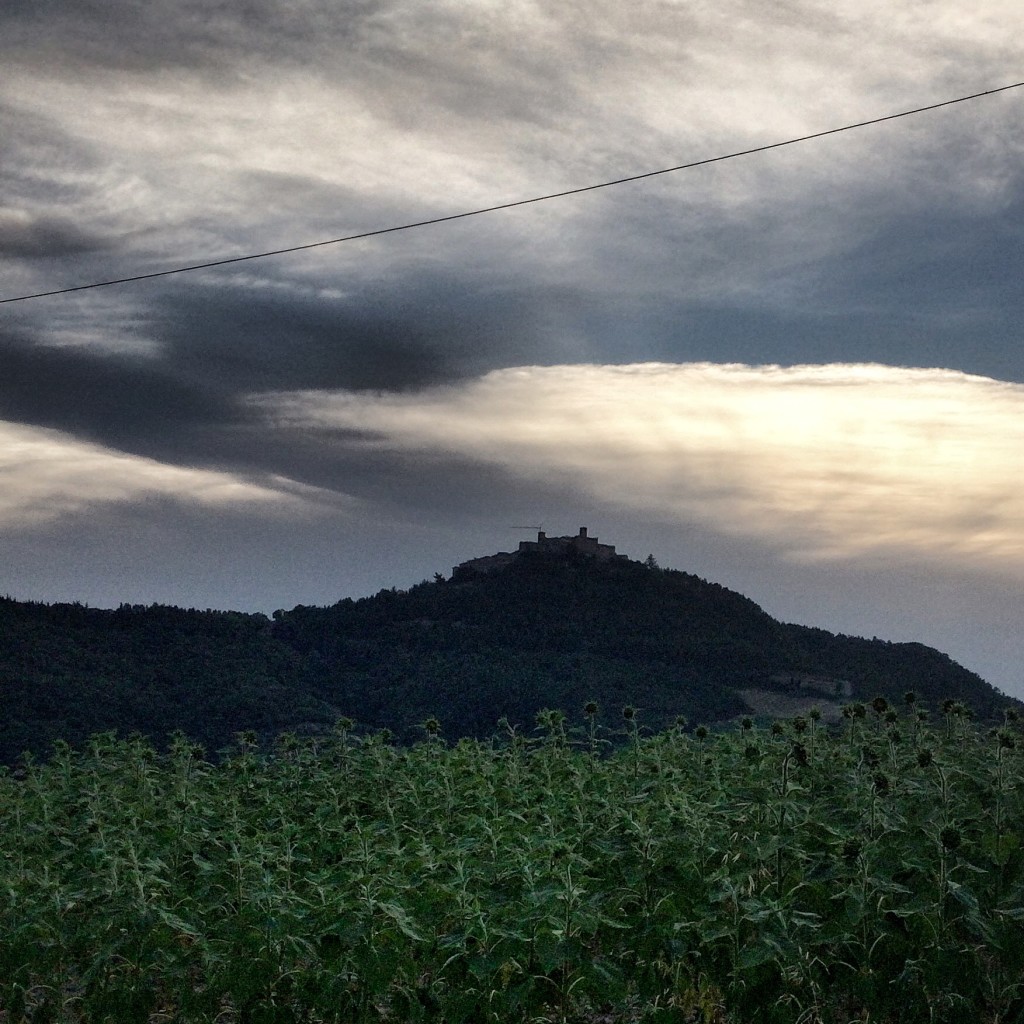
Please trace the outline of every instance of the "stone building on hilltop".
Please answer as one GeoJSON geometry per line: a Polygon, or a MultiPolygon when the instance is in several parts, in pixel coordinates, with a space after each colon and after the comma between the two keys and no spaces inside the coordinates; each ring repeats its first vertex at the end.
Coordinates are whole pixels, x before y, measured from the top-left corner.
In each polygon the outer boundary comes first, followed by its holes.
{"type": "Polygon", "coordinates": [[[617,559],[628,560],[627,556],[618,554],[613,545],[599,543],[598,538],[588,536],[588,527],[580,527],[578,535],[572,536],[548,537],[544,531],[539,531],[535,541],[524,540],[520,542],[517,550],[513,552],[502,552],[465,561],[454,567],[453,578],[465,572],[487,573],[499,570],[513,562],[523,553],[541,553],[560,554],[572,552],[588,556],[600,561],[617,559]]]}

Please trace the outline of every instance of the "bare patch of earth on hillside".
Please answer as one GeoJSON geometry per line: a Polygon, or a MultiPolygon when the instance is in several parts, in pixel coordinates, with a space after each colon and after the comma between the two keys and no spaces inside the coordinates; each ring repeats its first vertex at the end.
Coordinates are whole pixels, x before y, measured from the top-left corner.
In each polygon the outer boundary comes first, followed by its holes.
{"type": "Polygon", "coordinates": [[[761,689],[743,689],[736,691],[755,715],[777,718],[787,718],[799,715],[806,715],[813,707],[820,710],[825,721],[834,722],[841,720],[841,705],[836,701],[810,695],[789,695],[761,689]]]}

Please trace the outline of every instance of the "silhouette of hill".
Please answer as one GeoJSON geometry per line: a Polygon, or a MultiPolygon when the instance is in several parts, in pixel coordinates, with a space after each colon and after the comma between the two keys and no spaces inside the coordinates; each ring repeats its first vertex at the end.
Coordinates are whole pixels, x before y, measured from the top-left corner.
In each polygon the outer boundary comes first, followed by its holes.
{"type": "Polygon", "coordinates": [[[541,708],[560,708],[574,721],[587,701],[599,702],[606,725],[617,728],[623,705],[640,708],[640,722],[655,729],[682,717],[708,725],[743,714],[790,715],[816,704],[828,717],[838,715],[840,704],[883,696],[895,703],[909,690],[933,710],[946,698],[968,703],[981,718],[994,715],[1013,701],[944,655],[922,645],[859,639],[777,622],[746,597],[692,575],[618,557],[597,558],[571,545],[533,545],[478,572],[468,566],[445,578],[325,607],[305,607],[265,615],[128,605],[112,610],[0,600],[0,759],[10,763],[25,749],[43,756],[56,738],[76,744],[98,730],[141,731],[159,742],[180,729],[215,752],[246,728],[268,737],[287,730],[310,734],[329,730],[341,715],[368,729],[389,728],[401,741],[420,738],[424,719],[436,715],[447,738],[492,735],[501,716],[529,731],[541,708]]]}

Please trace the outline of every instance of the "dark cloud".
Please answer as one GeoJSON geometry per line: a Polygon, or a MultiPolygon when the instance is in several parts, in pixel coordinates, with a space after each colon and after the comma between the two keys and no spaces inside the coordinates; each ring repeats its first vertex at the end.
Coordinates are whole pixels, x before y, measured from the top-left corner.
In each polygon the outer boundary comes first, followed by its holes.
{"type": "Polygon", "coordinates": [[[57,216],[18,217],[6,216],[0,211],[0,259],[29,259],[62,258],[111,248],[113,244],[110,239],[99,234],[85,230],[71,220],[57,216]]]}
{"type": "Polygon", "coordinates": [[[355,389],[404,390],[437,383],[451,376],[452,351],[458,341],[438,338],[426,312],[370,297],[362,302],[332,301],[267,290],[223,287],[183,292],[165,300],[155,327],[155,337],[165,346],[166,360],[197,381],[216,381],[238,392],[318,387],[355,389]]]}
{"type": "Polygon", "coordinates": [[[58,429],[120,450],[177,465],[233,471],[257,478],[272,474],[387,506],[433,508],[447,515],[484,503],[486,495],[510,487],[505,474],[459,456],[416,457],[380,448],[372,431],[282,427],[249,399],[264,392],[311,389],[402,393],[458,381],[498,366],[535,360],[546,343],[544,305],[562,306],[559,294],[487,293],[457,279],[429,275],[401,280],[401,286],[359,285],[344,299],[326,299],[290,287],[196,286],[179,283],[158,292],[145,328],[156,350],[145,354],[42,344],[33,333],[0,335],[0,419],[58,429]]]}
{"type": "MultiPolygon", "coordinates": [[[[21,306],[22,332],[0,334],[0,419],[58,429],[123,451],[156,458],[172,464],[278,474],[316,486],[386,495],[400,481],[412,482],[420,474],[404,460],[367,450],[364,434],[278,429],[247,401],[251,395],[274,390],[319,389],[406,391],[459,379],[511,357],[528,355],[531,315],[520,297],[475,295],[457,281],[432,277],[389,286],[356,285],[345,299],[325,299],[287,285],[263,287],[177,283],[156,290],[145,316],[134,323],[132,307],[81,307],[83,322],[125,319],[149,346],[144,353],[104,350],[92,345],[45,345],[46,333],[21,306]]],[[[73,322],[74,304],[62,311],[62,319],[73,322]]]]}
{"type": "Polygon", "coordinates": [[[810,283],[815,291],[811,307],[821,318],[833,321],[834,346],[859,358],[894,364],[946,366],[1010,381],[1024,381],[1024,357],[1019,344],[1024,299],[1024,185],[1022,181],[1007,201],[988,211],[969,211],[953,207],[897,213],[878,223],[870,238],[856,250],[819,268],[810,283]]]}
{"type": "Polygon", "coordinates": [[[329,7],[310,3],[284,4],[271,0],[187,0],[168,12],[141,0],[8,0],[0,13],[4,49],[26,62],[50,54],[60,54],[61,59],[95,71],[115,69],[151,73],[159,69],[176,67],[216,69],[217,64],[233,56],[263,52],[281,58],[297,59],[296,44],[303,50],[310,39],[327,34],[335,41],[351,36],[357,23],[380,5],[373,0],[347,0],[329,7]]]}
{"type": "Polygon", "coordinates": [[[181,380],[160,363],[143,357],[97,354],[86,349],[43,346],[9,336],[0,336],[0,419],[53,428],[126,451],[147,454],[160,449],[185,448],[190,439],[214,424],[228,425],[246,415],[228,391],[181,380]]]}
{"type": "Polygon", "coordinates": [[[1023,300],[1018,285],[1024,273],[1024,178],[1019,179],[1003,201],[991,204],[991,209],[965,209],[959,205],[891,212],[876,224],[870,238],[844,257],[841,264],[824,267],[819,271],[819,288],[837,302],[846,304],[867,299],[910,311],[948,315],[1023,300]]]}
{"type": "Polygon", "coordinates": [[[396,268],[382,280],[346,279],[344,295],[327,296],[287,284],[260,286],[177,286],[160,297],[151,330],[169,364],[200,382],[214,381],[238,393],[301,389],[405,391],[461,380],[500,366],[542,361],[551,350],[552,334],[565,309],[586,301],[581,292],[511,280],[503,287],[453,266],[447,273],[396,268]]]}
{"type": "MultiPolygon", "coordinates": [[[[615,352],[628,345],[630,356],[674,361],[763,363],[877,362],[894,366],[954,368],[1003,380],[1024,381],[1024,351],[1018,342],[1024,317],[1024,184],[986,211],[917,204],[911,209],[894,209],[892,203],[870,214],[853,208],[848,215],[853,244],[839,246],[817,259],[799,259],[780,216],[762,211],[742,228],[734,222],[709,226],[694,243],[699,258],[689,266],[681,230],[674,235],[662,228],[662,237],[638,259],[645,273],[625,278],[625,254],[616,257],[623,269],[622,277],[637,289],[613,304],[594,293],[592,309],[579,322],[601,359],[616,361],[615,352]],[[655,259],[672,260],[679,286],[672,292],[668,271],[657,271],[655,259]],[[726,286],[731,265],[738,286],[733,292],[726,286]]],[[[669,207],[661,207],[665,222],[669,219],[669,207]]]]}

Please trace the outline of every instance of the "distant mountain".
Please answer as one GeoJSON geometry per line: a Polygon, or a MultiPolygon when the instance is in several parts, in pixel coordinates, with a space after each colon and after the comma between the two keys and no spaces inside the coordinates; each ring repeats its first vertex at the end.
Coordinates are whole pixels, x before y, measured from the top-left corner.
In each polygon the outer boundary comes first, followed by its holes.
{"type": "Polygon", "coordinates": [[[347,715],[365,729],[389,728],[400,741],[417,739],[426,718],[437,717],[446,738],[492,735],[501,717],[529,732],[539,709],[556,707],[578,722],[585,702],[598,701],[605,726],[618,729],[622,706],[636,706],[642,724],[657,729],[681,716],[708,725],[744,714],[787,716],[818,706],[828,718],[839,715],[840,704],[882,696],[899,703],[907,690],[934,711],[946,698],[963,702],[985,718],[1015,702],[944,655],[922,645],[859,639],[777,622],[744,596],[689,574],[626,559],[582,532],[577,538],[539,538],[511,552],[464,562],[451,576],[326,607],[300,607],[268,616],[126,605],[114,611],[0,599],[0,760],[10,763],[25,749],[43,756],[55,738],[77,743],[98,730],[140,731],[161,742],[179,728],[214,751],[229,744],[236,732],[250,728],[266,738],[287,730],[316,735],[347,715]]]}

